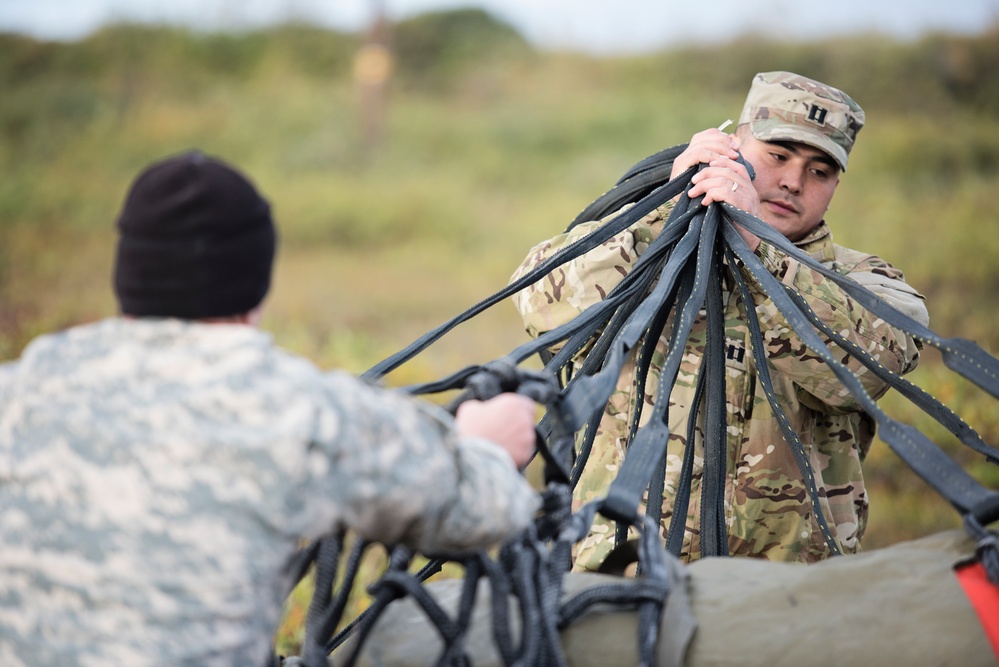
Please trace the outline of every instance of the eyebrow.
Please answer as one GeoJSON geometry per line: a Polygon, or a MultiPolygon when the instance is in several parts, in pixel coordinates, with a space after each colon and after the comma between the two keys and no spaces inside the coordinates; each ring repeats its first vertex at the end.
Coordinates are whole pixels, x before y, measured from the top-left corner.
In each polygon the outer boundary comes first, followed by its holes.
{"type": "MultiPolygon", "coordinates": [[[[818,152],[811,156],[810,159],[819,162],[837,170],[840,168],[838,163],[824,152],[818,149],[814,149],[818,152]]],[[[798,147],[800,142],[782,141],[772,141],[771,143],[781,147],[797,156],[802,155],[802,150],[798,147]]]]}

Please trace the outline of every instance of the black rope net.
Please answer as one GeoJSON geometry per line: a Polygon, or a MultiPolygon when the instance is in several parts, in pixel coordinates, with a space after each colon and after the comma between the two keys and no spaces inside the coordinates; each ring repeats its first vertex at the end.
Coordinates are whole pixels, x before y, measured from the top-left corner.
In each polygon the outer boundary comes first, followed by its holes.
{"type": "MultiPolygon", "coordinates": [[[[557,634],[596,603],[637,610],[639,664],[653,666],[660,616],[671,589],[666,550],[678,553],[689,494],[689,477],[681,478],[664,551],[658,540],[660,503],[650,503],[646,513],[639,513],[642,496],[662,497],[667,429],[664,413],[691,325],[700,309],[706,311],[707,343],[696,386],[692,412],[705,412],[705,457],[702,484],[701,555],[727,555],[723,500],[725,468],[724,325],[720,300],[723,270],[749,305],[754,303],[739,272],[723,268],[741,262],[806,346],[826,364],[876,423],[881,439],[960,514],[991,582],[999,587],[999,538],[985,527],[999,518],[999,492],[982,485],[921,432],[886,415],[826,341],[849,355],[952,433],[963,444],[997,464],[999,453],[947,406],[885,367],[864,350],[824,324],[799,294],[774,278],[733,226],[737,224],[830,280],[870,312],[940,352],[944,365],[999,399],[999,361],[965,338],[942,338],[857,283],[823,266],[758,218],[726,204],[705,206],[685,194],[697,166],[669,181],[673,159],[686,147],[680,144],[639,162],[609,191],[581,212],[571,225],[605,218],[628,204],[632,206],[505,287],[373,367],[364,376],[377,380],[424,350],[456,326],[543,278],[552,270],[600,245],[669,201],[676,201],[663,229],[620,284],[603,299],[570,322],[544,334],[495,361],[463,369],[446,378],[406,389],[419,396],[461,389],[451,408],[467,398],[485,399],[504,391],[520,391],[547,407],[539,428],[539,453],[544,459],[543,508],[532,528],[502,546],[494,557],[484,553],[427,555],[431,560],[417,572],[409,572],[415,555],[402,547],[392,548],[386,573],[368,589],[375,600],[363,613],[337,631],[367,543],[359,542],[349,554],[343,554],[343,535],[317,542],[300,554],[299,576],[315,565],[315,586],[300,663],[317,667],[351,638],[345,665],[354,664],[376,619],[394,599],[412,596],[444,642],[438,665],[468,665],[463,647],[479,579],[488,579],[492,592],[493,639],[505,665],[566,665],[557,634]],[[572,512],[570,495],[588,459],[598,423],[627,358],[637,359],[636,377],[648,377],[652,347],[672,314],[674,323],[650,418],[640,427],[641,405],[635,408],[625,460],[605,497],[572,512]],[[639,533],[638,576],[565,597],[561,578],[569,570],[571,547],[586,536],[597,512],[639,533]],[[460,563],[466,575],[456,618],[447,614],[421,586],[447,562],[460,563]],[[591,347],[583,363],[571,376],[567,371],[574,356],[586,345],[591,347]],[[542,372],[520,368],[536,354],[546,362],[542,372]],[[333,590],[342,563],[344,572],[338,593],[333,590]]],[[[758,378],[803,476],[822,533],[833,554],[840,552],[821,508],[808,457],[774,392],[756,312],[745,309],[758,378]]]]}

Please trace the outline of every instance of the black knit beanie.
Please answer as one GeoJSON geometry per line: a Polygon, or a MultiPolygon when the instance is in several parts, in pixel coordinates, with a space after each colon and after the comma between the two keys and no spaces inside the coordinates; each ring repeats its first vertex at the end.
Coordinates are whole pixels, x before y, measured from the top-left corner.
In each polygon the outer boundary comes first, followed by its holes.
{"type": "Polygon", "coordinates": [[[123,315],[191,319],[223,317],[247,313],[262,302],[268,290],[276,244],[276,234],[269,207],[247,178],[220,160],[194,151],[155,163],[145,169],[132,184],[117,222],[120,233],[114,269],[114,287],[123,315]]]}

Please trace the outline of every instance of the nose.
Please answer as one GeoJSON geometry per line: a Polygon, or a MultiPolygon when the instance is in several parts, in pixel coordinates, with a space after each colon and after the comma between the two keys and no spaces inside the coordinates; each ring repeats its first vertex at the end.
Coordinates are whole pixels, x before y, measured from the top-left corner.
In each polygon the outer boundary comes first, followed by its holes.
{"type": "Polygon", "coordinates": [[[800,194],[803,180],[803,175],[802,170],[792,165],[789,165],[780,171],[779,178],[779,184],[781,189],[795,195],[800,194]]]}

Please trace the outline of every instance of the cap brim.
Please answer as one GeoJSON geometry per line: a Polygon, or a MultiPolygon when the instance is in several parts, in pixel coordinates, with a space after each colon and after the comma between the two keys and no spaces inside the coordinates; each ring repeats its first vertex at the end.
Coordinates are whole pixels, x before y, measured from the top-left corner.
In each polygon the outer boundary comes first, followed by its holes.
{"type": "Polygon", "coordinates": [[[758,129],[760,124],[750,121],[750,128],[753,136],[759,140],[769,142],[784,141],[802,143],[821,150],[830,156],[839,166],[842,171],[846,172],[848,156],[844,148],[824,134],[817,132],[812,132],[799,125],[785,125],[771,126],[764,129],[758,129]]]}

